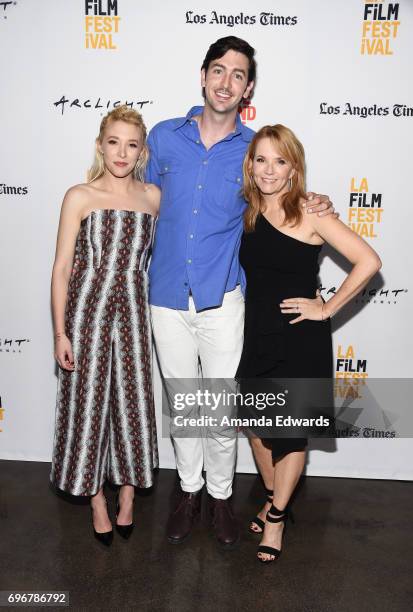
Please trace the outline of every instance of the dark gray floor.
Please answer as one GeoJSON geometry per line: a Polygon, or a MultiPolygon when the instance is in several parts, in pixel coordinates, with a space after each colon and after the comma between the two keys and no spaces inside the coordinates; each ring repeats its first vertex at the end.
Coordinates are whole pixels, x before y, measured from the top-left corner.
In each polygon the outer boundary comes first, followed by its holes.
{"type": "MultiPolygon", "coordinates": [[[[242,539],[236,551],[221,551],[207,526],[206,513],[189,541],[179,546],[169,545],[165,540],[165,525],[176,486],[175,471],[160,470],[153,493],[137,495],[135,518],[137,526],[130,542],[123,542],[118,536],[108,551],[92,538],[89,506],[56,495],[48,485],[49,464],[26,462],[0,461],[0,539],[1,551],[0,590],[70,590],[70,608],[74,610],[204,611],[254,610],[314,612],[367,610],[407,612],[413,608],[412,557],[413,483],[307,477],[301,482],[294,504],[296,524],[288,526],[281,560],[268,566],[262,565],[254,558],[258,539],[246,532],[246,527],[262,500],[262,488],[256,476],[237,474],[234,495],[234,504],[242,529],[242,539]]],[[[113,510],[115,491],[109,489],[106,494],[113,510]]]]}

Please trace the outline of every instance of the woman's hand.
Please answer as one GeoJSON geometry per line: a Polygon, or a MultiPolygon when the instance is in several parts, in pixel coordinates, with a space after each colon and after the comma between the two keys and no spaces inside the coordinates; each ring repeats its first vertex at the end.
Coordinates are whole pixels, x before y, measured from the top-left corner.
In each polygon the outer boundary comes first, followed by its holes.
{"type": "Polygon", "coordinates": [[[323,313],[324,302],[318,294],[317,297],[313,299],[303,298],[294,298],[284,299],[280,305],[282,314],[296,314],[300,316],[288,322],[291,324],[297,323],[304,320],[308,320],[321,321],[328,317],[327,313],[323,313]]]}
{"type": "Polygon", "coordinates": [[[75,368],[71,343],[65,334],[62,334],[55,338],[55,349],[54,356],[58,363],[61,368],[70,371],[74,371],[75,368]]]}

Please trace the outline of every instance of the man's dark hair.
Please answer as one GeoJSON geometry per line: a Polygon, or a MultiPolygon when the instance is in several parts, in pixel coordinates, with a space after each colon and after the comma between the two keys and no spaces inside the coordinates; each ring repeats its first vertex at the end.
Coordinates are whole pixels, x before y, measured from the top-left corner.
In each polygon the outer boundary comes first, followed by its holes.
{"type": "Polygon", "coordinates": [[[244,54],[248,59],[249,63],[248,78],[248,83],[255,81],[256,75],[256,62],[254,58],[255,50],[246,41],[234,36],[229,36],[227,37],[221,38],[210,46],[202,64],[201,69],[203,69],[207,72],[211,62],[222,57],[226,53],[231,50],[244,54]]]}

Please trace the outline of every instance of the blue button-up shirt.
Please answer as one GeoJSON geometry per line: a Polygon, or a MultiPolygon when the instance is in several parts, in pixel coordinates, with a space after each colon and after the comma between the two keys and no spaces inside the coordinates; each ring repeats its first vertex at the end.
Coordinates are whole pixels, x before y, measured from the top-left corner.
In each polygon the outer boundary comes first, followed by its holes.
{"type": "Polygon", "coordinates": [[[146,180],[159,186],[162,192],[161,202],[150,268],[150,304],[176,309],[188,310],[190,290],[197,311],[221,305],[225,292],[231,291],[239,284],[244,287],[245,282],[238,258],[246,204],[241,195],[242,181],[242,164],[248,145],[254,134],[252,130],[244,126],[237,115],[236,130],[207,150],[201,140],[197,121],[191,118],[202,113],[202,107],[193,107],[185,118],[173,119],[161,122],[151,130],[148,139],[150,154],[146,180]]]}

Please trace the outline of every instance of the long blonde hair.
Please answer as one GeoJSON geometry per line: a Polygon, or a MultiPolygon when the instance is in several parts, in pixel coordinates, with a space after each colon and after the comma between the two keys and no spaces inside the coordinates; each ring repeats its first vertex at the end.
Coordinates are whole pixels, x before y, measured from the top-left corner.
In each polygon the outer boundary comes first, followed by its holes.
{"type": "Polygon", "coordinates": [[[281,204],[284,214],[284,224],[292,223],[295,227],[303,218],[299,199],[305,196],[305,158],[303,146],[291,130],[280,124],[272,126],[264,126],[256,133],[249,145],[243,164],[243,177],[244,181],[243,196],[248,204],[244,219],[244,227],[246,232],[254,231],[257,218],[264,208],[264,198],[255,183],[252,173],[252,166],[259,141],[265,138],[270,138],[277,147],[280,153],[287,161],[291,163],[295,171],[290,181],[290,190],[282,196],[281,204]]]}
{"type": "MultiPolygon", "coordinates": [[[[143,183],[144,180],[145,170],[149,157],[149,151],[146,142],[147,131],[141,114],[125,105],[122,105],[109,112],[102,120],[100,126],[99,134],[96,140],[96,144],[102,144],[104,132],[109,123],[115,121],[122,121],[137,126],[141,132],[144,144],[141,152],[135,167],[135,178],[143,183]]],[[[88,172],[87,181],[89,183],[97,179],[103,175],[105,169],[103,156],[96,146],[94,162],[88,172]]]]}

